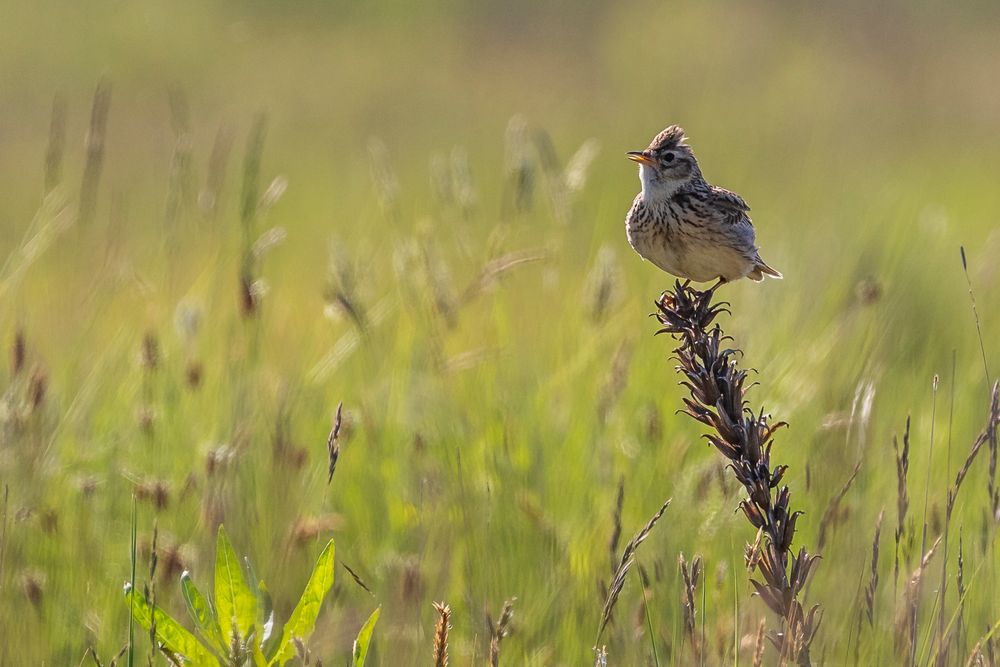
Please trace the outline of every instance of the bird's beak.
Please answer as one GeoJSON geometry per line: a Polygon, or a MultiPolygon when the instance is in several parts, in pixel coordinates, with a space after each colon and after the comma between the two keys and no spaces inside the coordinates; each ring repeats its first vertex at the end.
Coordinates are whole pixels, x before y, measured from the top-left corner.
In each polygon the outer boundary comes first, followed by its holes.
{"type": "Polygon", "coordinates": [[[652,158],[644,151],[631,151],[626,153],[627,158],[640,164],[652,166],[653,162],[652,158]]]}

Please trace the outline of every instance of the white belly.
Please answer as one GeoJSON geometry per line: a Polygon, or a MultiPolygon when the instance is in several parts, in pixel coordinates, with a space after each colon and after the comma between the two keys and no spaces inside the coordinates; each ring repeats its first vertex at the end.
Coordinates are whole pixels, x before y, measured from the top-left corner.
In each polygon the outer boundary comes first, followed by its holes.
{"type": "Polygon", "coordinates": [[[728,281],[733,281],[746,276],[752,269],[754,263],[741,252],[728,246],[706,243],[700,239],[676,234],[671,235],[675,238],[684,238],[684,243],[669,243],[667,235],[660,230],[650,229],[640,231],[629,228],[627,232],[629,242],[639,255],[661,269],[676,276],[698,282],[707,282],[716,280],[721,277],[728,281]]]}

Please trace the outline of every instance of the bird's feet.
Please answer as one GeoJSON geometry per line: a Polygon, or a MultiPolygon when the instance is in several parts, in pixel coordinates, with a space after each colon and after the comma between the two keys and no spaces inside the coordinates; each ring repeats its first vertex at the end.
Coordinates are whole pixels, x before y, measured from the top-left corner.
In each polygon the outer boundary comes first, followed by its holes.
{"type": "Polygon", "coordinates": [[[722,286],[729,282],[723,277],[719,275],[718,281],[711,287],[706,291],[713,294],[714,292],[722,286]]]}

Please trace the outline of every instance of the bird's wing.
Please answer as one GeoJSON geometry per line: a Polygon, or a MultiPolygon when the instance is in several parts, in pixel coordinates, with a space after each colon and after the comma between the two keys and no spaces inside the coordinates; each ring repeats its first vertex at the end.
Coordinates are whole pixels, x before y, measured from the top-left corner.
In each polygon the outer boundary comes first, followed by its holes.
{"type": "Polygon", "coordinates": [[[722,208],[727,208],[740,213],[749,211],[750,207],[741,196],[735,193],[717,186],[710,186],[710,198],[713,204],[722,208]]]}

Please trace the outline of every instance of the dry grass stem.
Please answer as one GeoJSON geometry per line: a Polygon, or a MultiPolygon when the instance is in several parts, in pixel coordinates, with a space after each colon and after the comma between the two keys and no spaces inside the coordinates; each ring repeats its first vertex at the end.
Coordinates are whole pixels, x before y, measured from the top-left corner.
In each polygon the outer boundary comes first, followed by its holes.
{"type": "Polygon", "coordinates": [[[490,628],[491,637],[490,648],[490,663],[491,667],[498,667],[500,654],[500,645],[503,639],[509,636],[512,630],[511,626],[513,615],[513,604],[517,598],[512,598],[509,600],[505,601],[500,617],[496,624],[493,623],[491,618],[487,618],[490,628]]]}
{"type": "Polygon", "coordinates": [[[879,580],[878,566],[879,558],[879,547],[880,537],[884,515],[884,510],[881,510],[876,523],[874,537],[872,543],[872,550],[869,581],[865,589],[865,612],[870,626],[874,628],[874,612],[875,598],[877,591],[879,580]]]}
{"type": "Polygon", "coordinates": [[[327,442],[328,456],[328,485],[332,480],[340,453],[340,448],[339,437],[342,424],[342,412],[343,402],[339,402],[332,428],[329,434],[327,442]]]}
{"type": "Polygon", "coordinates": [[[111,95],[111,85],[106,79],[102,79],[98,84],[94,95],[89,128],[85,140],[86,156],[81,185],[78,214],[78,222],[84,226],[90,223],[96,211],[97,194],[104,160],[107,122],[111,95]]]}
{"type": "Polygon", "coordinates": [[[603,424],[607,422],[609,415],[627,386],[633,351],[633,342],[625,338],[619,345],[616,351],[606,378],[597,396],[597,412],[599,420],[603,424]]]}
{"type": "Polygon", "coordinates": [[[912,664],[915,657],[917,629],[916,623],[922,579],[925,571],[942,540],[940,535],[923,555],[917,567],[911,574],[903,594],[903,603],[898,612],[895,624],[895,641],[898,652],[906,664],[912,664]]]}
{"type": "Polygon", "coordinates": [[[48,143],[45,156],[45,168],[44,191],[46,195],[56,188],[61,181],[62,164],[65,144],[66,106],[65,99],[61,96],[56,96],[53,102],[48,143]]]}
{"type": "Polygon", "coordinates": [[[342,561],[341,564],[358,586],[359,586],[373,597],[375,597],[374,593],[371,589],[352,568],[342,561]]]}
{"type": "Polygon", "coordinates": [[[702,648],[696,633],[696,614],[697,610],[696,593],[702,571],[702,558],[696,555],[689,564],[686,560],[682,552],[679,556],[679,568],[681,572],[683,583],[682,598],[684,625],[684,629],[693,651],[695,660],[700,662],[702,648]]]}
{"type": "Polygon", "coordinates": [[[505,275],[520,266],[545,260],[547,256],[545,252],[537,250],[522,250],[509,253],[489,261],[483,266],[479,274],[465,289],[458,298],[458,306],[464,306],[491,288],[505,275]]]}
{"type": "Polygon", "coordinates": [[[960,246],[960,253],[963,270],[966,280],[976,326],[977,334],[980,345],[985,377],[988,386],[990,376],[982,333],[980,321],[970,276],[968,272],[967,261],[964,246],[960,246]]]}
{"type": "Polygon", "coordinates": [[[949,490],[946,505],[946,517],[950,517],[956,501],[958,492],[974,461],[983,446],[992,438],[996,438],[997,428],[1000,423],[1000,381],[993,385],[987,425],[975,441],[962,467],[957,474],[954,484],[949,490]]]}
{"type": "Polygon", "coordinates": [[[610,619],[614,608],[625,582],[628,573],[635,561],[635,552],[648,536],[671,502],[668,498],[647,523],[625,546],[611,582],[602,612],[601,619],[595,645],[599,645],[601,636],[610,619]]]}
{"type": "Polygon", "coordinates": [[[962,532],[960,529],[956,567],[956,587],[959,600],[959,605],[956,622],[956,633],[960,650],[964,649],[965,643],[964,616],[965,600],[966,588],[965,590],[964,561],[964,549],[962,532]]]}
{"type": "Polygon", "coordinates": [[[622,529],[621,520],[624,498],[624,475],[619,480],[613,519],[613,527],[609,545],[610,558],[611,576],[614,577],[618,564],[617,551],[622,529]]]}
{"type": "Polygon", "coordinates": [[[897,474],[897,524],[895,533],[894,570],[894,588],[898,583],[900,556],[900,543],[905,531],[905,524],[909,501],[907,490],[907,482],[909,463],[909,449],[910,419],[908,415],[904,431],[902,451],[899,449],[897,437],[893,436],[893,446],[895,455],[897,474]]]}
{"type": "Polygon", "coordinates": [[[226,171],[234,140],[234,133],[232,127],[228,124],[222,124],[216,133],[208,163],[208,168],[205,183],[198,195],[198,204],[203,214],[208,218],[215,218],[219,211],[219,202],[225,181],[226,171]]]}
{"type": "Polygon", "coordinates": [[[862,462],[860,459],[855,466],[849,478],[837,494],[832,498],[825,511],[819,525],[819,535],[817,541],[817,549],[822,550],[825,545],[828,531],[834,520],[838,516],[841,503],[858,476],[862,462]]]}
{"type": "Polygon", "coordinates": [[[435,626],[433,650],[433,655],[434,667],[447,667],[448,663],[448,635],[451,628],[450,621],[451,611],[449,606],[443,602],[435,602],[432,607],[437,611],[439,616],[435,626]]]}
{"type": "Polygon", "coordinates": [[[766,623],[763,617],[759,622],[754,644],[753,658],[752,663],[753,667],[762,667],[765,648],[765,639],[766,623]]]}

